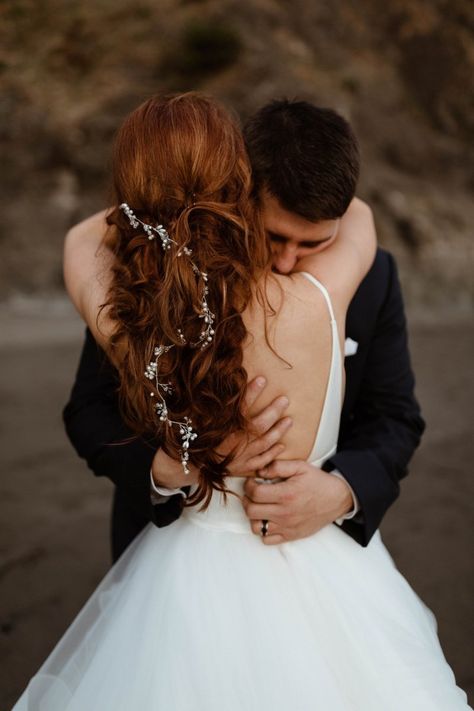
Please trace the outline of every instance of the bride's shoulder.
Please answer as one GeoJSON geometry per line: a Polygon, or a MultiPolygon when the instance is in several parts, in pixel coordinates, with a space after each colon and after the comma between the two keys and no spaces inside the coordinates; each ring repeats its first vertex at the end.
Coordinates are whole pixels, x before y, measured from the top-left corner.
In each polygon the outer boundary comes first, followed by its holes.
{"type": "Polygon", "coordinates": [[[259,312],[266,315],[270,329],[272,324],[280,330],[282,327],[289,332],[298,331],[312,324],[327,308],[323,295],[319,289],[300,273],[284,275],[272,273],[259,283],[259,289],[264,298],[255,298],[253,313],[259,312]]]}
{"type": "Polygon", "coordinates": [[[269,299],[275,300],[279,298],[281,306],[285,306],[289,308],[301,308],[310,307],[312,311],[316,305],[323,303],[323,298],[320,290],[308,279],[300,271],[288,274],[272,274],[272,279],[268,281],[266,289],[269,299]]]}

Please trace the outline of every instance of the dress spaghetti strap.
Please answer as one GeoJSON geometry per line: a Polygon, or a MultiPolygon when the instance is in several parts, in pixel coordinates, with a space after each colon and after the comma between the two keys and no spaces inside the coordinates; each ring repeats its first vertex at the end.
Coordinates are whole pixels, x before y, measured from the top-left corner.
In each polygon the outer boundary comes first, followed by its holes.
{"type": "Polygon", "coordinates": [[[329,311],[332,337],[332,349],[331,362],[325,399],[318,428],[311,453],[308,460],[318,466],[334,453],[338,435],[342,402],[342,373],[343,363],[339,340],[338,330],[331,299],[327,290],[312,274],[305,272],[299,272],[316,286],[323,295],[329,311]]]}

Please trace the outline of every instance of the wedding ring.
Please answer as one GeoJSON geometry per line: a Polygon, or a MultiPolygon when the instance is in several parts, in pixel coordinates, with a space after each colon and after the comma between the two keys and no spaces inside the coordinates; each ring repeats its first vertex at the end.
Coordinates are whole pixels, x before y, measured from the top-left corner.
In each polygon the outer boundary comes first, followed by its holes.
{"type": "Polygon", "coordinates": [[[269,522],[268,520],[262,520],[261,532],[261,536],[264,537],[267,535],[269,522]]]}

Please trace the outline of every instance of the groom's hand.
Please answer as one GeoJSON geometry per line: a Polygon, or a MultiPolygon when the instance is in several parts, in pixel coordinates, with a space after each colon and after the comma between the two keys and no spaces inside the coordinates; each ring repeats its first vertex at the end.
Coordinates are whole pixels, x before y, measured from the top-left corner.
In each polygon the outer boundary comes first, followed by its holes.
{"type": "Polygon", "coordinates": [[[252,531],[261,536],[262,521],[268,521],[267,533],[262,542],[269,545],[300,539],[312,535],[325,526],[332,523],[352,509],[353,500],[350,488],[345,481],[304,461],[289,461],[281,460],[273,463],[266,469],[259,472],[258,476],[267,479],[283,478],[278,483],[260,484],[249,478],[245,484],[244,508],[251,523],[252,531]]]}
{"type": "MultiPolygon", "coordinates": [[[[288,397],[280,396],[275,399],[263,410],[250,418],[251,426],[251,434],[239,432],[230,434],[218,449],[223,455],[233,451],[234,456],[227,468],[228,474],[235,477],[253,477],[257,471],[267,466],[283,453],[285,448],[280,440],[292,425],[292,418],[283,416],[289,404],[288,397]]],[[[251,410],[258,398],[262,393],[266,385],[264,377],[257,377],[247,385],[245,405],[247,411],[251,410]]]]}
{"type": "MultiPolygon", "coordinates": [[[[256,471],[267,466],[284,451],[284,445],[279,442],[287,430],[291,427],[292,421],[290,417],[284,417],[284,413],[288,406],[289,402],[285,396],[277,398],[263,410],[251,418],[252,437],[239,433],[229,435],[218,450],[225,454],[234,450],[234,457],[228,467],[229,474],[238,477],[253,476],[256,471]]],[[[184,475],[181,462],[170,457],[160,449],[155,454],[152,466],[152,473],[154,481],[157,486],[172,489],[184,487],[198,482],[199,474],[198,470],[190,464],[190,475],[184,475]]],[[[264,378],[257,377],[248,384],[245,397],[246,407],[249,411],[267,386],[264,378]]]]}

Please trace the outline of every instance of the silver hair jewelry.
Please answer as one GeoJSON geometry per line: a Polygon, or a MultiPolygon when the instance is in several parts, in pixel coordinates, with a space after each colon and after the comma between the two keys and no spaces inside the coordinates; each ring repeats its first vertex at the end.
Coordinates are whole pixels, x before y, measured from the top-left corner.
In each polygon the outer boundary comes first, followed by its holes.
{"type": "Polygon", "coordinates": [[[127,216],[132,227],[137,228],[141,225],[149,240],[152,240],[159,236],[161,240],[163,249],[168,250],[171,248],[171,243],[176,244],[176,242],[170,238],[168,232],[161,224],[154,226],[145,223],[138,218],[136,216],[132,209],[129,207],[127,203],[121,203],[120,208],[127,216]]]}
{"type": "MultiPolygon", "coordinates": [[[[158,362],[160,357],[165,354],[175,346],[171,345],[169,346],[159,346],[154,348],[154,360],[150,361],[145,370],[145,375],[149,380],[154,381],[156,390],[156,396],[160,399],[155,404],[154,408],[161,422],[165,423],[170,426],[178,426],[181,437],[181,461],[185,475],[190,474],[189,463],[189,450],[190,442],[197,438],[197,434],[192,427],[192,420],[186,416],[182,422],[169,419],[167,405],[164,394],[172,394],[172,387],[171,383],[161,383],[159,379],[158,362]]],[[[155,392],[151,391],[150,395],[155,398],[155,392]]]]}
{"type": "MultiPolygon", "coordinates": [[[[215,332],[213,326],[214,326],[215,316],[211,311],[207,302],[207,297],[209,290],[207,285],[208,277],[207,273],[201,271],[197,265],[190,258],[190,262],[194,273],[203,280],[203,287],[201,299],[201,311],[198,318],[203,319],[204,324],[197,341],[189,343],[193,347],[198,347],[205,348],[212,342],[215,332]]],[[[178,246],[175,240],[170,237],[166,229],[161,224],[154,226],[141,221],[127,203],[121,203],[120,208],[127,216],[132,227],[138,229],[141,225],[149,240],[154,240],[158,236],[161,240],[162,248],[166,251],[170,249],[172,245],[178,246]]],[[[189,247],[184,247],[178,251],[177,256],[180,257],[184,255],[188,257],[192,256],[192,251],[189,247]]],[[[188,344],[180,328],[177,333],[183,345],[188,344]]]]}
{"type": "MultiPolygon", "coordinates": [[[[161,422],[178,427],[181,437],[181,461],[185,475],[190,474],[189,463],[189,447],[191,442],[197,438],[197,433],[193,430],[191,418],[185,417],[182,422],[171,420],[168,416],[168,409],[164,395],[173,393],[171,383],[160,383],[158,370],[160,357],[174,347],[173,345],[159,345],[154,348],[154,360],[150,361],[145,370],[145,377],[155,382],[156,392],[151,391],[150,396],[159,398],[154,408],[161,422]]],[[[188,344],[192,347],[206,348],[213,341],[215,315],[211,312],[207,300],[209,290],[207,285],[208,279],[207,273],[201,271],[197,265],[190,259],[191,266],[194,272],[203,282],[199,318],[204,322],[197,341],[188,344]]],[[[119,208],[124,212],[133,228],[138,229],[141,225],[149,240],[154,240],[158,236],[161,241],[162,248],[166,251],[170,250],[172,245],[178,246],[175,240],[170,237],[164,226],[160,224],[155,226],[145,223],[138,218],[127,203],[122,203],[119,208]]],[[[186,246],[178,251],[177,256],[180,257],[184,255],[190,258],[193,251],[186,246]]],[[[182,345],[187,345],[188,343],[181,329],[177,329],[177,333],[182,345]]]]}
{"type": "Polygon", "coordinates": [[[201,348],[205,348],[213,339],[215,332],[213,328],[215,316],[210,310],[206,298],[209,291],[207,284],[208,280],[208,276],[206,272],[201,272],[197,266],[193,263],[192,265],[193,271],[201,277],[204,283],[204,286],[201,299],[201,311],[199,318],[204,320],[204,326],[200,333],[198,341],[191,344],[194,347],[201,346],[201,348]]]}

